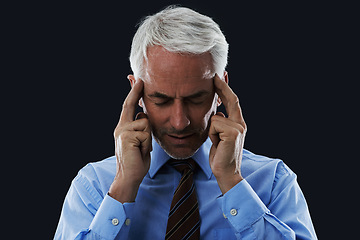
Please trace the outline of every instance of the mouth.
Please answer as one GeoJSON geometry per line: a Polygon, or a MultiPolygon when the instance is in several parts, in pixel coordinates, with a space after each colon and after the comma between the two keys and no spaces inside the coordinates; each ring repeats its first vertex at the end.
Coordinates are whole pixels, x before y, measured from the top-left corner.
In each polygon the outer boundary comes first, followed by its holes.
{"type": "Polygon", "coordinates": [[[173,135],[167,134],[168,138],[169,141],[174,145],[181,145],[188,144],[191,139],[195,134],[193,132],[192,134],[182,135],[173,135]]]}
{"type": "Polygon", "coordinates": [[[182,135],[171,135],[169,134],[167,135],[173,138],[180,139],[185,139],[192,136],[194,134],[182,135]]]}

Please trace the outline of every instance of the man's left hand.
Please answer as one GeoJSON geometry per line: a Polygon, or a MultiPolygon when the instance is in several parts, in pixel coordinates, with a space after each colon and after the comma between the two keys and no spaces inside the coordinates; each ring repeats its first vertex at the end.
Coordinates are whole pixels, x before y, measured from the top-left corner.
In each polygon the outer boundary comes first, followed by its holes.
{"type": "Polygon", "coordinates": [[[209,132],[209,136],[213,144],[210,150],[209,161],[213,173],[216,178],[221,191],[224,194],[243,179],[240,171],[244,141],[247,128],[245,123],[239,103],[239,99],[226,82],[220,79],[216,73],[214,80],[215,91],[222,101],[226,109],[228,115],[227,119],[223,113],[219,112],[211,118],[211,123],[209,132]]]}

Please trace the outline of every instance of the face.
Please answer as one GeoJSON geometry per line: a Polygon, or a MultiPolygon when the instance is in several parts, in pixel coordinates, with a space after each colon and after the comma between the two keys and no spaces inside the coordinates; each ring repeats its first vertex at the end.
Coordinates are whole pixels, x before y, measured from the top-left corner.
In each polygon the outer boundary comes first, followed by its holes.
{"type": "Polygon", "coordinates": [[[148,61],[145,68],[145,74],[142,80],[144,81],[144,92],[143,101],[141,104],[145,113],[147,114],[152,127],[153,137],[166,152],[172,157],[176,159],[182,159],[191,157],[199,148],[208,137],[209,121],[211,116],[216,113],[217,105],[220,103],[214,89],[213,80],[215,73],[212,66],[212,59],[209,53],[198,55],[191,55],[172,53],[159,46],[155,46],[148,49],[148,61]]]}

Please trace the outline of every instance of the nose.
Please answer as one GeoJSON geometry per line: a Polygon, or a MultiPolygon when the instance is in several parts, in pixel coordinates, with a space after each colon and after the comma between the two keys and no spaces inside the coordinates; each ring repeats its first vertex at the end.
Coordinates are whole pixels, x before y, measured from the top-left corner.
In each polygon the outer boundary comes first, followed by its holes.
{"type": "Polygon", "coordinates": [[[179,131],[180,131],[186,128],[190,123],[189,117],[187,116],[187,112],[181,100],[175,100],[171,110],[170,123],[173,128],[179,131]]]}

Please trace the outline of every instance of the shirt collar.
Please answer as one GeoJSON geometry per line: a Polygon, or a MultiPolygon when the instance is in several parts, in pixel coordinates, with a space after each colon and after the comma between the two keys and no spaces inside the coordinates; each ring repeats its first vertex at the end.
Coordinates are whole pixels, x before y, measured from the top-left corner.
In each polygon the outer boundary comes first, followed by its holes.
{"type": "MultiPolygon", "coordinates": [[[[150,168],[148,173],[149,173],[150,178],[154,178],[156,174],[163,165],[171,158],[161,147],[153,138],[152,143],[153,147],[153,151],[151,153],[151,161],[150,168]]],[[[194,155],[191,159],[194,159],[203,171],[209,180],[211,178],[212,172],[209,163],[209,153],[212,143],[210,139],[208,138],[202,145],[194,155]]]]}

